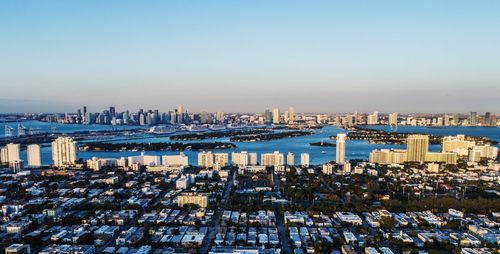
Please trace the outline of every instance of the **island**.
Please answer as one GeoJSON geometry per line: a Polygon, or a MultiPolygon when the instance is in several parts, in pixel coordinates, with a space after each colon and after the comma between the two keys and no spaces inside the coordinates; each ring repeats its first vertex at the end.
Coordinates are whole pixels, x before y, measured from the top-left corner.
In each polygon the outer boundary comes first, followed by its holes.
{"type": "MultiPolygon", "coordinates": [[[[346,137],[351,140],[365,140],[372,144],[399,144],[397,145],[406,144],[407,139],[409,135],[418,134],[424,134],[429,136],[429,144],[441,144],[444,136],[434,135],[423,133],[411,133],[393,132],[389,132],[382,130],[378,130],[359,126],[349,128],[349,132],[346,137]]],[[[475,141],[478,145],[491,144],[495,144],[495,142],[485,137],[466,136],[466,140],[475,141]]],[[[330,139],[335,139],[335,136],[331,136],[330,139]]]]}
{"type": "Polygon", "coordinates": [[[218,138],[222,138],[235,136],[246,135],[251,135],[267,133],[271,133],[272,131],[273,130],[265,129],[252,129],[248,130],[239,130],[219,131],[199,133],[195,133],[179,134],[170,136],[170,140],[200,140],[218,138]]]}
{"type": "Polygon", "coordinates": [[[211,142],[189,143],[183,143],[179,142],[171,143],[114,143],[94,142],[90,142],[92,143],[87,143],[79,147],[79,150],[84,151],[173,151],[196,150],[232,149],[237,147],[233,143],[220,142],[211,142]]]}
{"type": "Polygon", "coordinates": [[[310,146],[328,147],[336,147],[336,144],[335,143],[331,143],[322,141],[318,142],[316,142],[310,143],[310,146]]]}
{"type": "Polygon", "coordinates": [[[230,141],[235,142],[254,142],[265,141],[281,139],[288,138],[303,136],[310,135],[313,133],[309,131],[285,131],[283,132],[273,133],[269,133],[250,135],[243,135],[232,137],[231,136],[230,141]]]}

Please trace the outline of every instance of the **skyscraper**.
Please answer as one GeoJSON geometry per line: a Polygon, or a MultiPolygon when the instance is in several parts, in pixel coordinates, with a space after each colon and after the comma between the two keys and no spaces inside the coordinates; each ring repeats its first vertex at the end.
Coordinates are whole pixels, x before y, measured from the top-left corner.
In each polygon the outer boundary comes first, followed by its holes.
{"type": "Polygon", "coordinates": [[[378,112],[374,112],[373,114],[368,115],[367,120],[367,124],[371,125],[375,125],[378,124],[378,112]]]}
{"type": "Polygon", "coordinates": [[[52,157],[54,166],[59,167],[74,165],[76,161],[77,157],[77,147],[76,142],[74,142],[72,138],[68,137],[59,137],[52,142],[52,157]]]}
{"type": "Polygon", "coordinates": [[[222,124],[220,123],[224,123],[224,112],[216,112],[216,118],[215,116],[217,123],[222,124]]]}
{"type": "Polygon", "coordinates": [[[111,106],[109,110],[109,114],[111,118],[116,117],[116,110],[114,106],[111,106]]]}
{"type": "Polygon", "coordinates": [[[344,164],[345,162],[345,146],[346,134],[342,133],[341,134],[337,134],[336,139],[336,163],[340,164],[344,164]]]}
{"type": "Polygon", "coordinates": [[[290,152],[289,151],[286,157],[286,164],[290,166],[291,166],[295,165],[295,161],[294,154],[290,152]]]}
{"type": "Polygon", "coordinates": [[[428,151],[429,140],[429,136],[427,135],[415,134],[417,135],[409,135],[407,139],[407,160],[410,161],[424,162],[428,151]]]}
{"type": "Polygon", "coordinates": [[[185,122],[185,111],[186,111],[183,105],[179,105],[181,106],[178,106],[177,113],[177,123],[180,123],[181,124],[185,122]]]}
{"type": "Polygon", "coordinates": [[[469,125],[476,126],[478,122],[477,119],[477,112],[470,112],[470,120],[469,125]]]}
{"type": "Polygon", "coordinates": [[[273,109],[272,116],[272,120],[273,124],[279,124],[280,122],[280,110],[278,108],[274,108],[276,109],[273,109]]]}
{"type": "Polygon", "coordinates": [[[266,166],[282,166],[284,163],[284,155],[278,151],[273,152],[275,153],[262,153],[261,156],[261,165],[266,166]]]}
{"type": "Polygon", "coordinates": [[[491,126],[492,124],[491,117],[491,113],[489,112],[487,112],[485,113],[484,122],[486,126],[491,126]]]}
{"type": "Polygon", "coordinates": [[[266,123],[268,123],[272,122],[272,114],[270,110],[268,109],[266,109],[264,113],[264,119],[266,123]]]}
{"type": "Polygon", "coordinates": [[[8,161],[9,163],[18,162],[20,161],[20,146],[21,145],[17,144],[10,143],[6,145],[7,151],[8,161]]]}
{"type": "Polygon", "coordinates": [[[8,159],[8,152],[6,147],[2,147],[1,149],[0,147],[0,162],[3,164],[8,164],[9,160],[8,159]]]}
{"type": "Polygon", "coordinates": [[[310,157],[308,153],[301,153],[301,166],[304,167],[309,167],[310,163],[310,157]]]}
{"type": "Polygon", "coordinates": [[[214,156],[210,151],[208,152],[203,151],[203,152],[198,153],[198,166],[201,167],[205,168],[209,168],[213,167],[214,161],[214,156]]]}
{"type": "Polygon", "coordinates": [[[397,112],[389,114],[389,125],[396,126],[398,123],[398,113],[397,112]]]}
{"type": "Polygon", "coordinates": [[[82,122],[85,123],[89,121],[87,113],[87,107],[85,106],[83,106],[82,115],[82,122]]]}
{"type": "Polygon", "coordinates": [[[295,120],[295,111],[294,107],[289,107],[288,112],[288,121],[289,123],[293,123],[295,120]]]}
{"type": "Polygon", "coordinates": [[[31,167],[39,167],[42,165],[41,162],[41,152],[40,145],[36,144],[32,144],[27,146],[27,156],[28,166],[31,167]]]}

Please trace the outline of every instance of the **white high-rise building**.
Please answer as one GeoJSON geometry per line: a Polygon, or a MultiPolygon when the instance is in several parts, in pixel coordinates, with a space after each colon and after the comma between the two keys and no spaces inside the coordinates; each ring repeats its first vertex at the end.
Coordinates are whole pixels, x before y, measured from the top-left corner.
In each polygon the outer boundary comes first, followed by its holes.
{"type": "Polygon", "coordinates": [[[145,166],[157,166],[161,165],[160,162],[161,158],[160,156],[152,155],[146,155],[143,153],[140,154],[142,155],[134,156],[130,156],[127,158],[129,167],[130,166],[136,165],[145,166]]]}
{"type": "Polygon", "coordinates": [[[396,126],[398,123],[398,113],[397,112],[389,114],[389,125],[396,126]]]}
{"type": "Polygon", "coordinates": [[[280,124],[280,110],[278,108],[274,108],[276,109],[273,109],[272,116],[273,124],[280,124]]]}
{"type": "Polygon", "coordinates": [[[54,166],[59,167],[71,165],[74,165],[77,159],[77,147],[76,142],[74,142],[72,138],[68,137],[59,137],[52,142],[52,157],[54,166]]]}
{"type": "Polygon", "coordinates": [[[180,153],[179,155],[166,155],[162,156],[162,165],[167,166],[177,166],[184,167],[189,165],[188,158],[184,153],[180,153]]]}
{"type": "Polygon", "coordinates": [[[310,157],[308,153],[301,153],[301,166],[304,167],[309,167],[310,163],[310,157]]]}
{"type": "Polygon", "coordinates": [[[216,120],[216,122],[220,124],[220,123],[224,123],[224,113],[222,112],[216,112],[215,116],[216,120]]]}
{"type": "Polygon", "coordinates": [[[288,112],[288,121],[289,123],[293,123],[295,120],[295,111],[294,107],[289,107],[288,112]]]}
{"type": "Polygon", "coordinates": [[[346,134],[342,133],[341,134],[337,134],[336,139],[336,163],[340,164],[344,164],[345,162],[345,150],[346,134]]]}
{"type": "Polygon", "coordinates": [[[246,151],[243,151],[239,152],[233,152],[231,155],[232,163],[237,166],[242,167],[249,165],[256,165],[257,163],[257,153],[249,153],[246,151]]]}
{"type": "Polygon", "coordinates": [[[198,153],[198,165],[199,167],[208,168],[212,168],[214,163],[214,157],[212,153],[203,151],[204,152],[198,153]]]}
{"type": "Polygon", "coordinates": [[[31,167],[39,167],[42,165],[41,160],[41,150],[40,145],[36,144],[32,144],[27,146],[27,158],[28,166],[31,167]]]}
{"type": "Polygon", "coordinates": [[[295,158],[293,153],[289,152],[288,154],[287,152],[286,163],[287,165],[291,166],[295,165],[295,158]]]}
{"type": "Polygon", "coordinates": [[[227,153],[214,153],[214,164],[216,164],[220,167],[222,167],[227,166],[227,165],[229,161],[229,154],[227,153]]]}
{"type": "Polygon", "coordinates": [[[326,175],[332,175],[333,173],[333,165],[329,163],[325,164],[324,164],[322,168],[322,173],[326,175]]]}
{"type": "Polygon", "coordinates": [[[284,155],[278,151],[273,152],[275,153],[265,153],[261,154],[261,165],[266,166],[282,166],[284,163],[284,155]]]}
{"type": "Polygon", "coordinates": [[[414,135],[409,135],[407,139],[407,160],[409,161],[424,162],[426,159],[426,155],[428,152],[429,140],[429,136],[427,135],[422,135],[416,134],[414,135]]]}
{"type": "Polygon", "coordinates": [[[228,153],[216,153],[208,152],[202,151],[204,152],[198,153],[198,165],[199,167],[208,168],[213,168],[215,164],[219,167],[223,167],[227,165],[229,160],[229,156],[228,153]]]}
{"type": "Polygon", "coordinates": [[[378,112],[374,112],[373,114],[368,115],[367,120],[367,124],[371,125],[375,125],[378,124],[378,112]]]}
{"type": "Polygon", "coordinates": [[[7,151],[8,162],[11,163],[16,162],[20,162],[20,146],[21,145],[17,144],[10,143],[6,145],[7,151]]]}
{"type": "Polygon", "coordinates": [[[0,162],[3,164],[8,164],[9,160],[8,159],[8,152],[6,147],[2,147],[1,149],[0,147],[0,162]]]}
{"type": "Polygon", "coordinates": [[[248,164],[251,165],[257,165],[257,153],[249,153],[248,156],[248,164]]]}

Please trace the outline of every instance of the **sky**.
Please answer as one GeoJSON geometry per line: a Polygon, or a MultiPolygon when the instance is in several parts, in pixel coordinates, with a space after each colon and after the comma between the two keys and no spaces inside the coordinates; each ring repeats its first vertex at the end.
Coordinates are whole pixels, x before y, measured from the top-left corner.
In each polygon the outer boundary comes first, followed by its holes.
{"type": "Polygon", "coordinates": [[[84,104],[92,111],[101,111],[113,104],[118,110],[148,108],[164,111],[183,105],[191,111],[260,112],[267,108],[287,108],[292,105],[297,112],[439,112],[500,111],[500,0],[487,0],[352,1],[204,0],[174,1],[82,0],[50,1],[0,1],[0,112],[74,112],[84,104]]]}

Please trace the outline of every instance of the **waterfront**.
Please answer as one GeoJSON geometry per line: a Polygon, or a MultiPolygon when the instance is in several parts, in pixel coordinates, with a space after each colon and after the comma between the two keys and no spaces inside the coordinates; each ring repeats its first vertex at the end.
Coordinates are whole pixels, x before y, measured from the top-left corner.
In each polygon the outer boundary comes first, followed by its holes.
{"type": "Polygon", "coordinates": [[[14,131],[14,135],[17,135],[18,123],[28,129],[31,128],[35,129],[40,132],[45,133],[52,133],[50,132],[59,133],[70,133],[84,131],[95,131],[118,130],[127,130],[141,128],[140,126],[116,125],[106,125],[92,124],[88,125],[80,124],[66,124],[46,122],[31,120],[27,121],[13,122],[0,122],[0,138],[5,137],[5,125],[15,129],[14,131]]]}
{"type": "MultiPolygon", "coordinates": [[[[216,150],[213,152],[227,152],[240,151],[257,152],[260,161],[260,153],[279,151],[285,153],[291,152],[295,154],[296,163],[299,163],[300,157],[300,153],[310,153],[311,164],[320,164],[335,160],[335,147],[327,147],[311,146],[310,143],[323,141],[329,141],[329,137],[345,132],[343,129],[333,126],[327,126],[319,130],[314,130],[312,135],[275,140],[256,142],[231,142],[238,146],[234,149],[216,150]]],[[[437,128],[421,126],[399,126],[397,132],[407,132],[424,133],[436,135],[450,135],[463,134],[473,136],[483,136],[495,141],[500,141],[500,128],[496,127],[449,127],[437,128]]],[[[83,125],[67,124],[54,124],[34,121],[22,122],[26,127],[33,126],[50,130],[51,126],[57,127],[57,132],[68,133],[80,131],[85,131],[131,129],[138,128],[138,126],[83,125]]],[[[406,145],[394,145],[370,144],[366,141],[348,140],[346,146],[346,158],[350,160],[357,159],[367,160],[371,150],[385,148],[404,149],[406,145]]],[[[105,142],[119,143],[132,142],[143,143],[166,142],[179,142],[177,141],[171,141],[168,136],[157,137],[150,134],[142,134],[142,136],[131,138],[124,136],[118,136],[109,140],[99,140],[105,142]]],[[[85,160],[93,157],[110,158],[116,158],[142,154],[141,151],[115,151],[111,152],[79,151],[78,157],[85,160]]],[[[51,164],[51,151],[50,144],[45,144],[42,148],[42,164],[51,164]]],[[[190,164],[196,165],[198,151],[183,151],[189,158],[190,164]]],[[[192,141],[181,141],[185,143],[196,142],[230,142],[228,137],[226,138],[209,139],[192,141]]],[[[180,152],[172,151],[149,151],[145,154],[156,155],[177,154],[180,152]]],[[[389,126],[383,125],[367,126],[367,127],[389,131],[391,130],[389,126]]],[[[440,145],[430,145],[430,151],[439,151],[441,147],[440,145]]],[[[21,154],[22,158],[26,158],[26,151],[24,148],[21,154]]],[[[3,123],[0,127],[4,128],[3,123]]]]}

